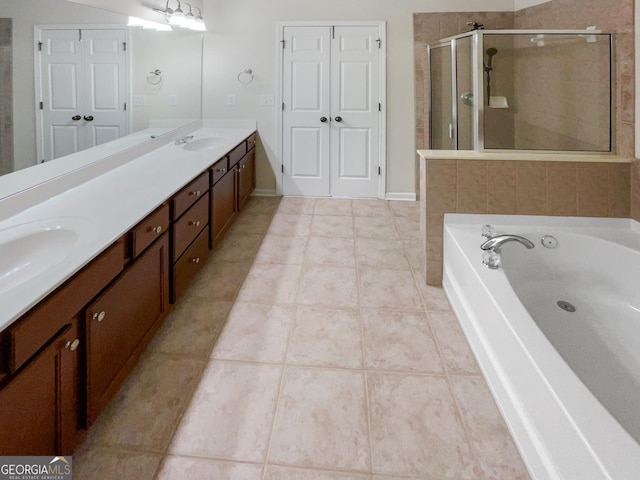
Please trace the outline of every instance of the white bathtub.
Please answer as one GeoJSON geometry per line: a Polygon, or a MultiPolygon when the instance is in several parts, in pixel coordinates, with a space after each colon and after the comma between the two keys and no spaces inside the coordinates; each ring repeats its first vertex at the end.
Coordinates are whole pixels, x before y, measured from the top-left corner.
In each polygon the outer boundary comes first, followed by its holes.
{"type": "Polygon", "coordinates": [[[443,286],[518,446],[533,479],[589,480],[593,479],[640,480],[640,225],[632,220],[552,217],[450,214],[445,216],[443,286]],[[481,229],[482,224],[492,224],[499,233],[512,233],[526,237],[536,245],[530,250],[515,242],[504,244],[501,253],[502,266],[495,271],[482,266],[481,229]],[[541,243],[543,235],[551,235],[559,241],[556,249],[545,248],[541,243]],[[567,312],[557,305],[558,300],[575,305],[575,312],[567,312]]]}

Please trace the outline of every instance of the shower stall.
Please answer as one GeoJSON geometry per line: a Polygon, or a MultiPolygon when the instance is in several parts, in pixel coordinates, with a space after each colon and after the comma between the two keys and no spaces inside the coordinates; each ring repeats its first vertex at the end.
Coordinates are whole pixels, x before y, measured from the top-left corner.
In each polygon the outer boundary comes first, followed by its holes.
{"type": "Polygon", "coordinates": [[[589,30],[476,30],[441,40],[429,47],[430,148],[436,150],[533,150],[589,152],[613,152],[612,76],[613,54],[612,34],[589,30]]]}

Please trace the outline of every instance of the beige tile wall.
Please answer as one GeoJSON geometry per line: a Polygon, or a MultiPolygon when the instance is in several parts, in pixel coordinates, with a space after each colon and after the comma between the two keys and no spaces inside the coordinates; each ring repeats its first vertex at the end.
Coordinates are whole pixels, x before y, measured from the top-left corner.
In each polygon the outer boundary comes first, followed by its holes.
{"type": "Polygon", "coordinates": [[[631,163],[592,163],[524,161],[433,160],[421,160],[421,178],[425,180],[421,186],[426,202],[426,251],[427,257],[426,274],[427,284],[440,286],[442,279],[442,250],[444,213],[451,213],[587,216],[598,217],[628,217],[630,212],[630,185],[631,163]]]}
{"type": "Polygon", "coordinates": [[[2,86],[2,93],[0,96],[0,175],[12,172],[14,167],[13,154],[13,101],[12,76],[13,70],[12,66],[13,62],[12,51],[12,18],[0,18],[0,83],[2,86]]]}

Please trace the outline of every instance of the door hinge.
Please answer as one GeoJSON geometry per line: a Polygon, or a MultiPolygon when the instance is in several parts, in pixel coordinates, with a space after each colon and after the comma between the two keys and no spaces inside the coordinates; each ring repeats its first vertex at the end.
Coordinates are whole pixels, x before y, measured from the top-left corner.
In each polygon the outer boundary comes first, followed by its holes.
{"type": "Polygon", "coordinates": [[[279,42],[282,44],[282,48],[284,51],[286,42],[284,39],[279,42]]]}
{"type": "Polygon", "coordinates": [[[284,173],[284,164],[281,164],[281,173],[284,173]]]}
{"type": "Polygon", "coordinates": [[[78,33],[79,35],[78,40],[81,41],[82,41],[82,30],[80,29],[79,28],[78,33]]]}
{"type": "Polygon", "coordinates": [[[381,112],[382,106],[381,108],[381,103],[378,103],[378,111],[381,112]]]}
{"type": "Polygon", "coordinates": [[[43,110],[44,109],[44,105],[42,101],[40,103],[39,101],[39,106],[40,110],[43,110]]]}
{"type": "Polygon", "coordinates": [[[379,39],[376,39],[377,45],[378,43],[378,48],[381,49],[381,45],[382,41],[381,38],[377,38],[379,39]]]}
{"type": "Polygon", "coordinates": [[[43,42],[42,41],[38,41],[37,47],[38,45],[38,51],[42,51],[43,42]]]}
{"type": "Polygon", "coordinates": [[[333,26],[332,25],[331,30],[332,39],[335,39],[335,26],[333,26]]]}
{"type": "Polygon", "coordinates": [[[124,102],[124,111],[127,111],[127,104],[128,103],[124,102]]]}
{"type": "Polygon", "coordinates": [[[286,103],[282,102],[282,111],[285,111],[285,104],[286,103]]]}
{"type": "Polygon", "coordinates": [[[127,42],[123,42],[123,50],[126,51],[127,51],[127,42]]]}
{"type": "Polygon", "coordinates": [[[378,166],[378,175],[381,175],[381,168],[382,167],[378,166]]]}

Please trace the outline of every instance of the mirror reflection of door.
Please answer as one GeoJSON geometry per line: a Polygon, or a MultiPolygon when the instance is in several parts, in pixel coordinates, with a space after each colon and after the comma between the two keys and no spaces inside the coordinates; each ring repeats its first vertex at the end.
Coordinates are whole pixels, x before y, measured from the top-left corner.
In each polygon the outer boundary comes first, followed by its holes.
{"type": "Polygon", "coordinates": [[[38,157],[41,163],[114,140],[128,133],[128,115],[126,110],[127,88],[127,72],[126,31],[123,27],[111,28],[54,28],[47,26],[38,29],[36,81],[36,104],[38,123],[38,157]]]}

